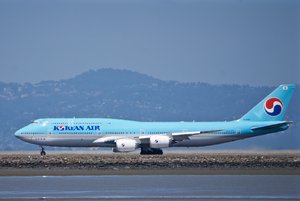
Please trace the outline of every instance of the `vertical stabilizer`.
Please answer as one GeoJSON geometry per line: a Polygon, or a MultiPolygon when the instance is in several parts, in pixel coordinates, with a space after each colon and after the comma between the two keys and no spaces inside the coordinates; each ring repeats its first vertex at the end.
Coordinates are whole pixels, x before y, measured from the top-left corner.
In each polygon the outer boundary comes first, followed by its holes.
{"type": "Polygon", "coordinates": [[[282,120],[284,116],[293,93],[296,87],[292,84],[285,84],[281,85],[265,98],[247,113],[240,119],[242,120],[255,121],[280,121],[282,120]]]}

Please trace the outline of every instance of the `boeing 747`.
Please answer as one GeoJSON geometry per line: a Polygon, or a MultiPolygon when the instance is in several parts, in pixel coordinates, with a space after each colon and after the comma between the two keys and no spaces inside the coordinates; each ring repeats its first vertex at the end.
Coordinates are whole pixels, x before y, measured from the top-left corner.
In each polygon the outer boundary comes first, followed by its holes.
{"type": "Polygon", "coordinates": [[[20,139],[26,142],[41,146],[41,155],[45,155],[44,146],[69,147],[112,147],[113,152],[129,152],[141,149],[140,154],[162,154],[162,148],[173,147],[193,147],[213,145],[228,142],[249,138],[286,130],[292,122],[283,120],[288,105],[295,89],[295,85],[289,84],[281,85],[265,98],[246,114],[237,120],[222,122],[145,122],[126,120],[99,118],[56,118],[38,119],[26,126],[16,131],[15,136],[20,139]]]}

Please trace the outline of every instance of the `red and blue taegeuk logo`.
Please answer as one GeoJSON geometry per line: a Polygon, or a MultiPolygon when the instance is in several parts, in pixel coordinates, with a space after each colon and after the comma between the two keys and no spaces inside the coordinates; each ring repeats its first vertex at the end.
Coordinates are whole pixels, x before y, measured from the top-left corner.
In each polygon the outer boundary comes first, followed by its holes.
{"type": "Polygon", "coordinates": [[[59,131],[63,131],[65,129],[63,125],[59,125],[58,128],[59,131]]]}
{"type": "Polygon", "coordinates": [[[264,105],[264,108],[267,114],[269,114],[271,116],[275,116],[279,115],[282,111],[283,109],[283,105],[282,101],[278,98],[273,98],[275,97],[267,99],[264,105]]]}

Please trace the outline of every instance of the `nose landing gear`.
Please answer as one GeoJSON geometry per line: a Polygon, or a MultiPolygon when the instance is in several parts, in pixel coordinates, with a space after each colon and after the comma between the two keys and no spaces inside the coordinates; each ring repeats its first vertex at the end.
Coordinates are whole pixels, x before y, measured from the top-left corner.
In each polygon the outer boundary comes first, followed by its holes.
{"type": "Polygon", "coordinates": [[[40,154],[41,156],[45,156],[46,154],[46,153],[43,147],[41,147],[41,151],[40,154]]]}

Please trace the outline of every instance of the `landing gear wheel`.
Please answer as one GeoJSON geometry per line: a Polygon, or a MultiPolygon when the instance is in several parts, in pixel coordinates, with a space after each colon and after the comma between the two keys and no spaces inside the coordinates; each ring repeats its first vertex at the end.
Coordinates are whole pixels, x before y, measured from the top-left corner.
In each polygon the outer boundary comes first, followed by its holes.
{"type": "Polygon", "coordinates": [[[40,154],[41,156],[45,156],[46,154],[46,153],[43,147],[41,147],[41,151],[40,154]]]}
{"type": "Polygon", "coordinates": [[[141,148],[140,156],[141,155],[162,155],[163,153],[162,149],[154,148],[141,148]]]}

